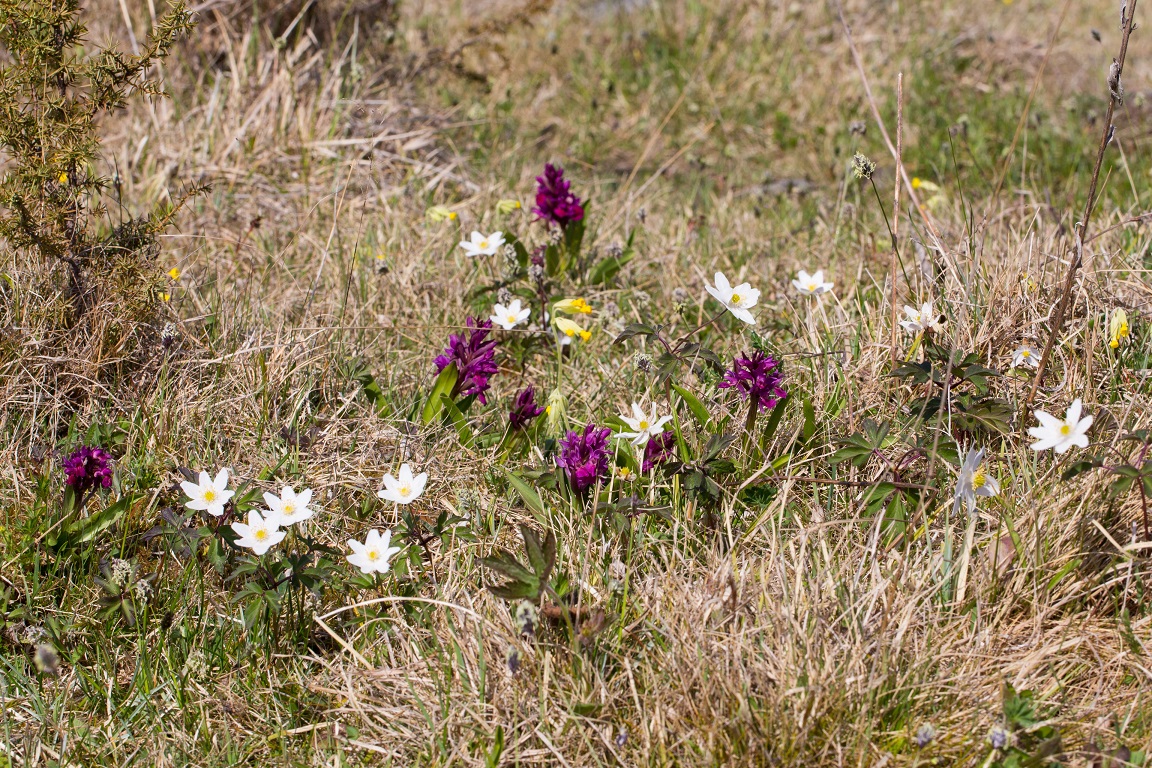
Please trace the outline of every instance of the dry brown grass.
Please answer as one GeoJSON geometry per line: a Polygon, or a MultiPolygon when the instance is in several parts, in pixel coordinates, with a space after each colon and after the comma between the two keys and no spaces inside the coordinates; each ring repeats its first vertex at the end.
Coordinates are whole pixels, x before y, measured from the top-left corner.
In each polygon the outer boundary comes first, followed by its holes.
{"type": "MultiPolygon", "coordinates": [[[[943,541],[962,539],[964,522],[927,508],[907,539],[889,546],[864,512],[861,490],[778,479],[774,498],[754,505],[728,494],[719,533],[704,532],[686,504],[669,524],[640,523],[622,534],[549,496],[562,569],[611,620],[587,647],[573,646],[558,626],[524,641],[475,560],[496,545],[517,546],[514,524],[532,517],[489,473],[495,455],[462,449],[450,428],[419,429],[401,418],[431,381],[430,358],[479,301],[467,292],[488,275],[454,250],[460,230],[500,226],[495,200],[527,194],[541,160],[560,156],[593,201],[601,248],[636,226],[641,257],[589,302],[675,322],[673,290],[703,302],[703,281],[720,267],[759,285],[771,340],[786,354],[841,350],[843,354],[790,362],[793,391],[807,390],[816,406],[818,438],[798,448],[799,409],[788,412],[769,457],[793,453],[778,475],[826,478],[834,440],[900,408],[914,393],[887,378],[886,236],[870,192],[847,181],[847,123],[868,114],[836,17],[823,6],[726,0],[709,12],[688,1],[627,9],[513,2],[401,4],[394,21],[369,3],[357,24],[335,0],[311,5],[283,46],[272,44],[303,7],[290,3],[250,24],[251,3],[205,2],[201,34],[168,69],[174,99],[130,108],[108,131],[107,160],[124,175],[124,199],[145,208],[194,178],[214,189],[182,214],[157,267],[183,272],[164,311],[180,340],[125,381],[102,379],[82,339],[61,352],[37,352],[34,330],[0,335],[0,467],[0,578],[44,616],[68,615],[70,644],[84,656],[39,690],[16,674],[24,646],[0,643],[3,749],[13,764],[296,765],[481,765],[499,727],[506,741],[502,765],[983,765],[988,728],[1001,722],[1003,684],[1035,692],[1074,765],[1089,742],[1148,749],[1151,739],[1147,546],[1137,542],[1138,498],[1106,504],[1100,477],[1057,483],[1062,468],[1028,450],[1024,416],[992,464],[1005,489],[976,522],[964,604],[942,597],[943,541]],[[161,478],[129,516],[123,536],[135,542],[179,496],[168,488],[178,466],[227,466],[252,479],[290,454],[281,477],[317,490],[329,544],[396,517],[363,501],[401,458],[430,472],[429,511],[460,508],[465,490],[479,541],[445,545],[419,582],[398,584],[390,602],[333,615],[300,653],[267,661],[234,624],[230,585],[141,545],[136,554],[184,638],[157,625],[106,636],[92,609],[99,590],[85,579],[50,591],[13,564],[44,463],[35,457],[78,428],[127,420],[120,471],[161,478]],[[796,267],[829,269],[838,291],[811,313],[788,286],[796,267]],[[358,359],[375,375],[395,414],[382,419],[347,372],[358,359]],[[434,202],[459,210],[460,224],[431,224],[423,213],[434,202]],[[926,721],[940,731],[931,749],[916,751],[911,736],[926,721]],[[770,180],[804,179],[807,194],[773,196],[770,180]],[[217,660],[202,674],[186,674],[188,648],[217,660]],[[788,115],[797,144],[770,127],[775,113],[788,115]],[[627,587],[610,584],[609,564],[627,561],[627,587]],[[524,657],[517,675],[504,662],[511,645],[524,657]],[[1019,535],[1019,547],[1001,544],[1006,520],[1019,535]],[[281,436],[312,427],[302,445],[281,436]]],[[[922,92],[904,130],[920,175],[944,185],[947,197],[929,210],[943,248],[938,251],[904,211],[906,295],[942,301],[956,348],[981,351],[1001,367],[1019,341],[1041,342],[1068,251],[1075,185],[1045,191],[1018,168],[995,206],[982,186],[959,193],[924,147],[942,139],[922,128],[931,117],[960,118],[922,92]]],[[[878,91],[926,56],[969,63],[935,76],[948,87],[936,101],[987,92],[990,105],[1029,88],[1062,3],[971,4],[848,4],[847,12],[878,91]]],[[[1147,232],[1125,224],[1094,241],[1040,406],[1055,412],[1080,395],[1097,414],[1096,441],[1151,425],[1147,381],[1107,356],[1104,315],[1116,305],[1148,317],[1147,232]]],[[[1069,136],[1094,134],[1079,105],[1097,96],[1115,35],[1115,9],[1074,4],[1050,60],[1037,109],[1067,117],[1069,136]]],[[[570,409],[577,421],[617,413],[643,384],[610,339],[617,320],[602,312],[595,338],[577,359],[570,409]]],[[[1121,224],[1148,204],[1144,136],[1119,133],[1123,151],[1093,231],[1121,224]]],[[[551,381],[549,359],[494,379],[497,403],[528,381],[551,381]]],[[[128,40],[117,0],[93,2],[94,35],[128,40]]],[[[1136,49],[1127,84],[1137,113],[1152,61],[1136,49]]],[[[7,303],[0,326],[31,330],[40,320],[7,303]]],[[[328,594],[319,614],[381,595],[328,594]]],[[[892,172],[872,127],[860,146],[892,172]]],[[[129,3],[135,35],[148,25],[149,4],[129,3]]],[[[1027,385],[1010,379],[997,390],[1019,404],[1027,385]]],[[[733,403],[694,380],[717,413],[733,403]]]]}

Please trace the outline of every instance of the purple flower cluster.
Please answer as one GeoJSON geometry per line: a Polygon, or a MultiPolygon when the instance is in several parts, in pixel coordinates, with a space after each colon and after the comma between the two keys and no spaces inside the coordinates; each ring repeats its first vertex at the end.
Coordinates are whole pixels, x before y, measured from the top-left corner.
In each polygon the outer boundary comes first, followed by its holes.
{"type": "Polygon", "coordinates": [[[489,319],[477,323],[473,317],[467,317],[466,324],[469,334],[451,334],[447,350],[435,359],[436,371],[440,372],[450,364],[455,362],[458,373],[457,382],[453,390],[452,397],[475,395],[481,404],[487,404],[485,393],[489,387],[489,378],[497,373],[498,369],[495,360],[495,349],[498,341],[487,339],[492,327],[492,323],[489,319]]]}
{"type": "Polygon", "coordinates": [[[544,175],[537,177],[536,205],[533,210],[539,219],[564,227],[573,222],[582,221],[584,214],[584,210],[580,198],[570,192],[570,182],[564,179],[564,171],[561,167],[546,163],[544,175]]]}
{"type": "Polygon", "coordinates": [[[110,488],[112,481],[111,454],[100,448],[81,446],[65,459],[63,466],[66,476],[66,484],[74,490],[77,495],[82,496],[90,490],[97,487],[110,488]]]}
{"type": "Polygon", "coordinates": [[[539,406],[536,401],[534,387],[529,386],[518,394],[509,415],[510,426],[514,430],[525,429],[529,422],[545,412],[544,408],[539,406]]]}
{"type": "Polygon", "coordinates": [[[611,430],[607,428],[599,429],[590,422],[582,432],[568,431],[566,435],[560,442],[561,451],[557,464],[564,469],[571,487],[579,493],[583,493],[600,479],[608,478],[610,471],[610,451],[608,443],[611,430]]]}
{"type": "Polygon", "coordinates": [[[642,468],[642,472],[646,472],[669,459],[672,455],[672,448],[675,443],[675,433],[671,431],[666,431],[648,440],[645,448],[642,468]]]}
{"type": "Polygon", "coordinates": [[[760,412],[771,409],[788,394],[782,385],[783,374],[776,359],[759,351],[755,351],[746,356],[735,359],[731,370],[727,371],[724,378],[719,384],[719,388],[736,388],[744,399],[750,399],[754,407],[760,412]]]}

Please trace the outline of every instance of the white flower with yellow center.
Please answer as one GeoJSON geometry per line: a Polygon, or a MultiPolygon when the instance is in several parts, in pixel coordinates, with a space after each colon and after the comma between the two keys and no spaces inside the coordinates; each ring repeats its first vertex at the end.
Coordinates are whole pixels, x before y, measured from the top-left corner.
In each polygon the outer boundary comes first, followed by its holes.
{"type": "Polygon", "coordinates": [[[401,551],[400,547],[390,546],[392,534],[390,530],[385,530],[382,534],[379,530],[372,529],[367,532],[364,543],[352,539],[347,542],[353,554],[346,556],[349,563],[359,568],[364,574],[381,573],[387,573],[390,569],[390,561],[393,556],[401,551]]]}
{"type": "Polygon", "coordinates": [[[522,301],[518,298],[511,300],[507,306],[500,303],[495,304],[490,319],[493,323],[500,326],[506,330],[511,330],[529,318],[531,311],[529,307],[522,307],[522,301]]]}
{"type": "Polygon", "coordinates": [[[207,514],[218,517],[224,514],[224,506],[235,493],[227,489],[229,474],[228,469],[221,469],[213,480],[206,471],[199,472],[199,483],[192,483],[187,481],[181,482],[181,487],[190,499],[184,504],[188,509],[207,512],[207,514]]]}
{"type": "Polygon", "coordinates": [[[279,497],[267,492],[262,495],[269,509],[268,518],[276,520],[278,525],[284,527],[309,519],[315,514],[308,506],[312,497],[312,489],[305,489],[298,494],[292,488],[285,486],[279,497]]]}
{"type": "Polygon", "coordinates": [[[478,231],[473,231],[469,240],[461,241],[460,246],[469,257],[488,256],[496,254],[505,243],[503,233],[499,231],[486,235],[478,231]]]}
{"type": "Polygon", "coordinates": [[[1038,368],[1039,356],[1037,352],[1028,345],[1024,344],[1017,348],[1012,354],[1012,363],[1013,367],[1023,367],[1038,368]]]}
{"type": "Polygon", "coordinates": [[[905,305],[904,310],[907,319],[899,322],[902,328],[912,334],[917,334],[931,328],[935,329],[939,327],[936,315],[933,310],[932,301],[927,301],[918,309],[911,306],[905,305]]]}
{"type": "Polygon", "coordinates": [[[239,537],[234,544],[238,546],[252,549],[257,556],[263,555],[273,546],[281,541],[286,535],[284,531],[279,530],[278,522],[273,513],[263,518],[258,511],[253,510],[248,513],[248,524],[236,521],[230,525],[239,537]]]}
{"type": "Polygon", "coordinates": [[[976,497],[991,497],[999,494],[1000,487],[997,479],[985,473],[982,464],[985,454],[984,450],[968,449],[962,464],[956,487],[954,498],[953,513],[958,510],[961,502],[965,502],[967,514],[972,514],[976,508],[976,497]]]}
{"type": "Polygon", "coordinates": [[[831,291],[833,287],[833,282],[824,282],[822,270],[817,270],[814,274],[810,275],[804,270],[799,270],[798,274],[796,279],[792,280],[792,284],[801,294],[806,296],[817,295],[831,291]]]}
{"type": "Polygon", "coordinates": [[[383,480],[384,487],[377,492],[378,497],[383,500],[405,505],[412,503],[420,497],[425,488],[428,476],[426,472],[414,476],[409,463],[402,463],[397,477],[385,473],[383,480]]]}
{"type": "Polygon", "coordinates": [[[1044,411],[1035,411],[1034,414],[1041,426],[1029,428],[1028,433],[1038,440],[1029,447],[1038,451],[1053,449],[1059,454],[1063,454],[1073,446],[1087,447],[1089,443],[1086,433],[1094,419],[1093,415],[1081,418],[1082,401],[1077,397],[1067,409],[1066,417],[1062,420],[1044,411]]]}
{"type": "Polygon", "coordinates": [[[625,422],[632,431],[628,432],[621,432],[617,434],[617,439],[629,439],[633,445],[638,446],[647,444],[648,440],[659,435],[664,432],[664,425],[672,419],[671,415],[657,418],[654,410],[650,417],[638,403],[632,403],[632,417],[621,415],[621,420],[625,422]]]}
{"type": "Polygon", "coordinates": [[[750,325],[756,325],[756,320],[748,310],[755,306],[760,295],[760,291],[751,287],[749,283],[745,282],[733,287],[723,273],[717,272],[714,278],[716,283],[715,287],[706,283],[706,289],[715,299],[721,303],[738,319],[750,325]]]}

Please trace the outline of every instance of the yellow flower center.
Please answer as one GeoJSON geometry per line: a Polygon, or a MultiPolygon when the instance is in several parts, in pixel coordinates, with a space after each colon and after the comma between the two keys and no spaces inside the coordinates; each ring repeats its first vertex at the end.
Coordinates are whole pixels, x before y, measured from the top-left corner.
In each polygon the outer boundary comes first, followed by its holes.
{"type": "Polygon", "coordinates": [[[731,303],[737,305],[742,301],[742,297],[739,294],[733,293],[731,297],[731,303]]]}
{"type": "Polygon", "coordinates": [[[510,323],[511,324],[515,324],[517,321],[516,315],[508,314],[506,317],[506,322],[510,323]]]}
{"type": "Polygon", "coordinates": [[[813,282],[808,285],[808,291],[811,292],[815,292],[817,288],[817,284],[813,282]]]}
{"type": "Polygon", "coordinates": [[[643,431],[649,429],[649,422],[645,420],[641,420],[639,423],[639,429],[643,431]]]}
{"type": "Polygon", "coordinates": [[[378,560],[380,555],[378,550],[372,549],[374,550],[369,550],[366,554],[368,559],[372,561],[378,560]]]}
{"type": "Polygon", "coordinates": [[[982,487],[986,484],[987,479],[982,469],[977,469],[972,478],[972,483],[973,489],[978,489],[982,487]]]}
{"type": "Polygon", "coordinates": [[[1071,433],[1072,428],[1069,424],[1065,423],[1060,428],[1060,434],[1065,436],[1071,433]]]}
{"type": "Polygon", "coordinates": [[[403,497],[407,497],[411,492],[410,486],[404,485],[399,488],[398,491],[399,495],[403,497]]]}
{"type": "Polygon", "coordinates": [[[489,247],[489,243],[487,239],[480,241],[480,246],[478,246],[482,249],[486,249],[489,247]]]}
{"type": "Polygon", "coordinates": [[[209,489],[204,492],[204,501],[211,503],[216,497],[216,493],[213,489],[209,489]]]}
{"type": "Polygon", "coordinates": [[[262,541],[266,539],[268,535],[268,531],[262,527],[261,529],[257,529],[254,533],[254,538],[258,541],[262,541]]]}
{"type": "Polygon", "coordinates": [[[1021,351],[1021,357],[1026,359],[1031,357],[1032,352],[1026,349],[1021,351]]]}
{"type": "Polygon", "coordinates": [[[283,514],[287,516],[294,514],[295,510],[294,505],[289,503],[284,505],[283,510],[283,514]]]}

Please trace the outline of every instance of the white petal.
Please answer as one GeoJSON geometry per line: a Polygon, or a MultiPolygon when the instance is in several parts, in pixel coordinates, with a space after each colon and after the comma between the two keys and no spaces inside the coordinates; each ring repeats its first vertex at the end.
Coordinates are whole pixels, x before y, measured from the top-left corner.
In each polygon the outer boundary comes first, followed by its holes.
{"type": "Polygon", "coordinates": [[[1082,410],[1082,402],[1080,398],[1076,398],[1070,405],[1067,411],[1066,422],[1070,424],[1075,424],[1079,421],[1082,410]]]}
{"type": "Polygon", "coordinates": [[[421,473],[412,478],[411,495],[411,499],[414,500],[420,496],[423,492],[427,483],[428,475],[427,473],[421,473]]]}
{"type": "Polygon", "coordinates": [[[810,277],[810,281],[818,284],[823,283],[823,273],[822,269],[815,271],[815,273],[810,277]]]}
{"type": "Polygon", "coordinates": [[[186,495],[193,500],[200,499],[202,496],[202,492],[200,486],[187,481],[182,481],[180,486],[186,495]]]}
{"type": "Polygon", "coordinates": [[[206,488],[212,486],[213,482],[211,476],[205,470],[201,470],[199,474],[199,486],[202,488],[206,488]]]}
{"type": "Polygon", "coordinates": [[[412,477],[413,477],[410,465],[406,462],[402,464],[398,473],[398,486],[410,486],[412,482],[412,477]]]}
{"type": "Polygon", "coordinates": [[[729,306],[728,308],[736,318],[750,325],[755,325],[756,321],[752,314],[748,310],[739,307],[729,306]]]}
{"type": "Polygon", "coordinates": [[[226,467],[220,470],[212,484],[217,491],[224,491],[227,485],[229,478],[229,471],[226,467]]]}
{"type": "Polygon", "coordinates": [[[714,278],[716,287],[720,292],[730,296],[732,292],[732,288],[730,282],[722,272],[716,272],[714,278]]]}
{"type": "Polygon", "coordinates": [[[706,285],[706,290],[718,301],[723,304],[727,305],[730,297],[727,297],[711,285],[706,285]]]}
{"type": "Polygon", "coordinates": [[[1057,431],[1064,425],[1064,421],[1044,411],[1034,411],[1034,416],[1045,429],[1057,431]]]}

